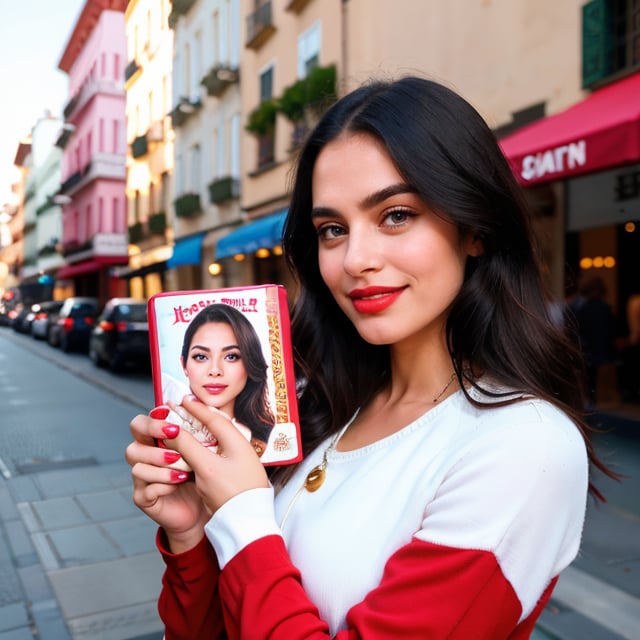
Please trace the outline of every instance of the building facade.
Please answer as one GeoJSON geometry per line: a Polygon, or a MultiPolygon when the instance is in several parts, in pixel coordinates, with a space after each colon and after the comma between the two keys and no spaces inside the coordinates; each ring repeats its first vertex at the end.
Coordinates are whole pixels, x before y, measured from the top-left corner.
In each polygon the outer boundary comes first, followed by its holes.
{"type": "Polygon", "coordinates": [[[167,0],[130,0],[125,13],[125,25],[127,45],[127,64],[124,70],[126,98],[127,148],[126,174],[127,216],[129,248],[129,268],[119,270],[119,275],[128,280],[130,294],[135,297],[146,298],[165,289],[164,275],[172,253],[173,235],[173,204],[172,189],[174,154],[173,133],[169,116],[172,88],[173,31],[167,25],[172,3],[167,0]]]}
{"type": "Polygon", "coordinates": [[[196,2],[173,3],[169,23],[174,31],[173,83],[171,119],[175,134],[174,207],[174,246],[167,277],[172,289],[210,288],[223,286],[224,281],[214,260],[214,251],[218,239],[242,222],[240,203],[240,140],[241,136],[240,55],[240,0],[200,0],[196,2]]]}
{"type": "Polygon", "coordinates": [[[125,0],[87,0],[74,26],[59,63],[59,69],[68,74],[70,98],[63,111],[67,127],[63,134],[62,181],[57,200],[63,207],[62,242],[65,264],[57,273],[57,281],[66,281],[75,295],[97,296],[101,301],[126,292],[125,283],[113,273],[113,266],[128,264],[125,183],[125,166],[126,148],[124,70],[126,57],[126,43],[124,25],[125,0]]]}

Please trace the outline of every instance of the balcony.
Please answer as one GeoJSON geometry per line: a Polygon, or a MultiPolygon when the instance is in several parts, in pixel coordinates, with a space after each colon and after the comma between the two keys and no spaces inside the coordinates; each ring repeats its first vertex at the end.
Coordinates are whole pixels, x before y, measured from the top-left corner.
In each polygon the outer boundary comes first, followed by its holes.
{"type": "Polygon", "coordinates": [[[95,153],[92,157],[90,162],[80,171],[75,173],[62,184],[60,192],[71,197],[92,182],[99,179],[114,180],[125,180],[126,176],[125,157],[118,154],[102,153],[95,153]]]}
{"type": "Polygon", "coordinates": [[[129,62],[125,68],[124,73],[124,77],[126,83],[131,77],[135,75],[137,71],[141,69],[136,60],[134,59],[129,62]]]}
{"type": "Polygon", "coordinates": [[[155,120],[150,126],[146,134],[147,142],[160,142],[164,141],[164,120],[155,120]]]}
{"type": "Polygon", "coordinates": [[[168,17],[168,24],[169,28],[174,29],[180,17],[186,15],[191,9],[195,3],[195,0],[173,0],[172,7],[171,11],[168,17]]]}
{"type": "Polygon", "coordinates": [[[309,4],[310,0],[290,0],[285,9],[295,13],[299,13],[309,4]]]}
{"type": "Polygon", "coordinates": [[[181,97],[178,103],[170,113],[173,128],[178,128],[184,125],[195,112],[202,108],[202,103],[199,98],[191,100],[189,98],[181,97]]]}
{"type": "Polygon", "coordinates": [[[128,227],[128,239],[130,244],[135,244],[142,240],[144,236],[144,232],[143,223],[138,221],[128,227]]]}
{"type": "Polygon", "coordinates": [[[79,112],[93,97],[99,93],[107,95],[120,96],[124,95],[124,88],[113,80],[103,79],[92,79],[85,82],[80,89],[69,101],[63,111],[65,119],[69,120],[74,114],[79,112]]]}
{"type": "Polygon", "coordinates": [[[145,133],[144,135],[136,137],[131,144],[131,150],[133,158],[138,158],[146,155],[148,151],[147,136],[145,133]]]}
{"type": "Polygon", "coordinates": [[[200,84],[204,86],[207,90],[207,95],[219,98],[229,86],[238,82],[239,78],[239,70],[223,64],[216,64],[203,78],[200,84]]]}
{"type": "Polygon", "coordinates": [[[174,200],[175,213],[178,218],[191,218],[200,215],[202,211],[199,194],[195,193],[185,193],[174,200]]]}
{"type": "Polygon", "coordinates": [[[239,180],[230,176],[223,177],[214,179],[208,186],[211,204],[220,204],[229,200],[238,198],[240,195],[240,184],[239,180]]]}
{"type": "Polygon", "coordinates": [[[272,20],[272,3],[269,1],[263,3],[256,11],[247,16],[246,28],[247,38],[245,47],[256,50],[261,47],[276,30],[272,20]]]}
{"type": "Polygon", "coordinates": [[[79,183],[82,178],[82,172],[78,171],[74,173],[61,184],[60,191],[61,194],[65,194],[69,191],[76,185],[79,183]]]}
{"type": "Polygon", "coordinates": [[[70,240],[63,242],[62,251],[67,263],[74,263],[89,259],[96,256],[128,256],[128,238],[126,233],[97,233],[91,239],[81,242],[76,239],[70,240]]]}
{"type": "Polygon", "coordinates": [[[149,232],[155,235],[163,235],[167,227],[166,216],[165,211],[161,211],[151,215],[148,220],[149,232]]]}

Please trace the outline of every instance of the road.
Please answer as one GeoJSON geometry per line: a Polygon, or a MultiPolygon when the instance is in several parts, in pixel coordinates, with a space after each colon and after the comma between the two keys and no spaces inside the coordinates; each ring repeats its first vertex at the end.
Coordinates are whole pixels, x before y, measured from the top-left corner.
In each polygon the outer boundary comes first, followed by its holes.
{"type": "MultiPolygon", "coordinates": [[[[130,475],[122,454],[130,438],[128,422],[135,413],[148,411],[154,404],[149,371],[143,370],[114,374],[94,366],[85,354],[66,353],[0,326],[0,590],[0,640],[86,640],[156,640],[162,637],[155,607],[162,567],[153,544],[155,527],[131,505],[130,475]]],[[[640,640],[640,410],[633,414],[607,410],[597,417],[607,432],[595,436],[596,449],[609,465],[626,477],[619,483],[597,475],[594,479],[609,501],[603,505],[590,502],[580,556],[561,577],[551,602],[541,616],[532,640],[640,640]]]]}

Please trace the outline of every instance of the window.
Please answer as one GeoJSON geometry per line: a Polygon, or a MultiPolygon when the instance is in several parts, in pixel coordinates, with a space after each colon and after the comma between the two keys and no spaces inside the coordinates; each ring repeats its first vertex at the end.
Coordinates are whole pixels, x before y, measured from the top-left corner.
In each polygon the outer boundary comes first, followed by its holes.
{"type": "Polygon", "coordinates": [[[97,232],[105,232],[104,207],[104,199],[101,195],[98,199],[98,213],[97,228],[97,232]]]}
{"type": "Polygon", "coordinates": [[[104,118],[100,118],[98,125],[98,152],[104,152],[105,148],[105,123],[104,118]]]}
{"type": "Polygon", "coordinates": [[[179,196],[183,194],[185,190],[184,187],[184,178],[183,159],[182,155],[178,154],[175,159],[175,183],[176,195],[179,196]]]}
{"type": "Polygon", "coordinates": [[[232,115],[231,121],[230,134],[231,132],[230,149],[230,175],[236,178],[240,176],[240,124],[241,122],[239,113],[232,115]]]}
{"type": "Polygon", "coordinates": [[[100,57],[100,76],[101,78],[105,78],[107,74],[107,60],[106,53],[103,52],[100,57]]]}
{"type": "Polygon", "coordinates": [[[112,148],[113,154],[117,154],[119,150],[120,121],[114,118],[113,123],[113,131],[112,148]]]}
{"type": "Polygon", "coordinates": [[[87,238],[92,238],[95,233],[94,228],[92,217],[92,209],[91,204],[87,204],[86,211],[86,220],[87,238]]]}
{"type": "Polygon", "coordinates": [[[189,85],[189,97],[194,98],[198,96],[199,90],[199,83],[203,76],[202,69],[202,35],[200,30],[194,34],[192,57],[192,63],[191,84],[189,85]]]}
{"type": "Polygon", "coordinates": [[[297,72],[298,78],[303,78],[307,76],[310,70],[318,66],[321,43],[321,30],[320,21],[317,21],[298,37],[298,63],[297,72]]]}
{"type": "Polygon", "coordinates": [[[201,177],[200,154],[200,146],[197,144],[191,147],[190,152],[190,190],[193,194],[199,192],[200,188],[201,177]]]}
{"type": "Polygon", "coordinates": [[[264,101],[273,97],[273,66],[271,66],[266,69],[260,74],[260,100],[264,101]]]}
{"type": "Polygon", "coordinates": [[[121,80],[120,58],[120,57],[117,53],[115,54],[114,55],[114,60],[113,79],[117,82],[121,80]]]}
{"type": "Polygon", "coordinates": [[[640,68],[640,0],[593,0],[582,7],[583,48],[582,55],[582,63],[583,87],[588,86],[620,71],[640,68]]]}
{"type": "Polygon", "coordinates": [[[216,147],[216,176],[221,177],[225,175],[225,138],[224,121],[221,120],[217,128],[216,147]]]}

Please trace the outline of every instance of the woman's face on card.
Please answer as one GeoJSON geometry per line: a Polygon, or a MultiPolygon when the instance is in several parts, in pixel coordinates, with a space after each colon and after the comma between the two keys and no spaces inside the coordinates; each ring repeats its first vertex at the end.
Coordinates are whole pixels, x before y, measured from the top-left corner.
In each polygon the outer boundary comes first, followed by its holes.
{"type": "Polygon", "coordinates": [[[192,393],[203,403],[220,409],[233,416],[235,399],[245,387],[248,377],[236,336],[231,327],[227,323],[211,322],[200,326],[194,334],[189,349],[186,362],[182,362],[192,393]]]}

